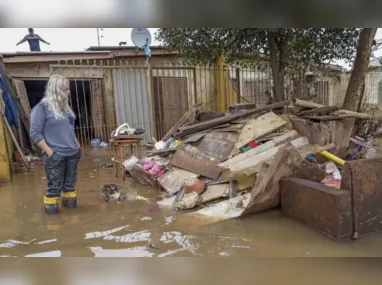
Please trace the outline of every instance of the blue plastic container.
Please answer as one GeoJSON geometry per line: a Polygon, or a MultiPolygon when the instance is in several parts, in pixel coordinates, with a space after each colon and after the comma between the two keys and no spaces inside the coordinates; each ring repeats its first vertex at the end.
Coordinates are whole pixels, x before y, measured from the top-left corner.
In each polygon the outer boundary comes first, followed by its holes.
{"type": "Polygon", "coordinates": [[[91,146],[94,147],[100,147],[101,142],[100,139],[96,138],[94,139],[92,139],[91,142],[91,146]]]}

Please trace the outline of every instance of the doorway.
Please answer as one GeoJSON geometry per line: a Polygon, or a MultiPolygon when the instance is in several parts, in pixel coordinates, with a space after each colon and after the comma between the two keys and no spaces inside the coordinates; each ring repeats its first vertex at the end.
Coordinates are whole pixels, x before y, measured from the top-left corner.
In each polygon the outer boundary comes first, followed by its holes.
{"type": "Polygon", "coordinates": [[[153,77],[153,82],[155,110],[156,128],[158,139],[163,137],[172,127],[189,109],[188,104],[187,79],[186,77],[153,77]]]}

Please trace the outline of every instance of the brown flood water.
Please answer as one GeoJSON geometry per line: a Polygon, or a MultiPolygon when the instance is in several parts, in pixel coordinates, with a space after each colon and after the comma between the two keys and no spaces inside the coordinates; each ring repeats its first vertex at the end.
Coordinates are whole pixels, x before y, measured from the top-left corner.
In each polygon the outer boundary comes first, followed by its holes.
{"type": "Polygon", "coordinates": [[[101,169],[102,162],[81,162],[79,170],[77,189],[78,209],[62,209],[58,215],[48,215],[44,213],[42,200],[46,186],[45,174],[42,166],[37,166],[27,174],[19,173],[14,175],[13,183],[0,186],[0,256],[5,257],[162,257],[170,256],[179,257],[261,257],[266,256],[281,257],[382,257],[382,234],[364,237],[356,241],[337,243],[291,219],[286,218],[277,210],[238,219],[215,223],[200,219],[189,220],[180,213],[156,208],[156,201],[161,195],[154,189],[142,186],[129,179],[124,182],[114,174],[114,168],[101,169]],[[126,195],[128,199],[120,203],[106,203],[101,196],[100,186],[105,183],[115,183],[120,187],[122,195],[126,195]],[[148,201],[136,199],[137,195],[148,198],[148,201]]]}

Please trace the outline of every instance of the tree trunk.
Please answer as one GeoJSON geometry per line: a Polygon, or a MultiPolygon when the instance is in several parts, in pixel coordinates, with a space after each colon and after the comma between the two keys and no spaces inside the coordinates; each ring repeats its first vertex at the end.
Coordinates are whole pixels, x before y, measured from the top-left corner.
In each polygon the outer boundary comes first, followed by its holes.
{"type": "Polygon", "coordinates": [[[363,85],[365,81],[366,73],[369,63],[373,41],[377,30],[377,28],[363,28],[360,34],[354,66],[349,82],[343,106],[343,109],[345,109],[353,111],[357,111],[361,98],[361,90],[363,85]]]}
{"type": "Polygon", "coordinates": [[[274,102],[277,102],[285,100],[284,82],[285,74],[285,57],[286,49],[285,42],[281,40],[277,41],[276,37],[270,33],[268,33],[268,42],[270,54],[270,62],[272,73],[273,82],[273,86],[274,102]]]}

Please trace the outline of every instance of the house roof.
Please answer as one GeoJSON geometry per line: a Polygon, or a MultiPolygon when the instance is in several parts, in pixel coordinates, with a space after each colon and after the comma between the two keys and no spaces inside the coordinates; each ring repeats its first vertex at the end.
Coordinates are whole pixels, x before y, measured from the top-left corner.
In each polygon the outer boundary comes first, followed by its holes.
{"type": "MultiPolygon", "coordinates": [[[[104,51],[121,50],[135,50],[138,48],[135,46],[125,46],[121,45],[123,46],[92,46],[87,49],[87,51],[104,51]]],[[[150,46],[150,49],[153,50],[165,50],[163,47],[159,46],[150,46]]]]}
{"type": "MultiPolygon", "coordinates": [[[[118,57],[146,57],[145,52],[141,49],[137,50],[135,46],[103,46],[99,47],[90,47],[85,51],[57,52],[26,52],[4,53],[0,53],[3,59],[4,63],[14,63],[37,62],[56,62],[61,61],[82,60],[105,59],[110,59],[118,57]]],[[[163,48],[154,46],[155,47],[150,47],[152,56],[159,56],[168,55],[173,56],[178,54],[178,51],[170,52],[166,51],[163,48]]]]}

